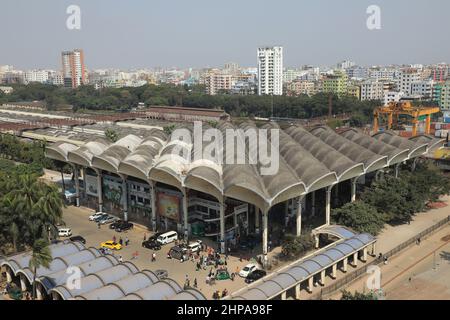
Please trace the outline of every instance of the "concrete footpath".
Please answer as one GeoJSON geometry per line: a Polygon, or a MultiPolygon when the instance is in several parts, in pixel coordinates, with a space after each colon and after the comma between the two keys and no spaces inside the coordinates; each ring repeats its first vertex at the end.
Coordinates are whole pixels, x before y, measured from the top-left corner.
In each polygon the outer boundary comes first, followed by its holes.
{"type": "MultiPolygon", "coordinates": [[[[443,240],[448,235],[450,235],[450,226],[447,225],[421,240],[420,245],[413,245],[390,258],[387,265],[380,265],[381,277],[381,288],[386,299],[413,299],[413,296],[407,297],[407,295],[399,294],[399,288],[404,285],[405,277],[410,285],[417,274],[421,274],[426,271],[430,272],[430,263],[434,267],[439,264],[442,277],[435,272],[433,276],[428,275],[429,277],[422,275],[420,286],[416,287],[427,287],[429,290],[423,290],[417,289],[415,295],[419,299],[431,299],[438,297],[430,292],[439,292],[443,294],[437,299],[445,297],[450,299],[450,267],[449,262],[450,242],[443,240]],[[425,280],[435,278],[432,282],[425,280]],[[445,280],[448,275],[447,281],[439,281],[439,279],[445,280]]],[[[450,197],[446,196],[441,199],[448,206],[417,214],[412,223],[393,227],[388,225],[379,236],[376,246],[376,254],[383,254],[391,250],[430,227],[436,224],[450,215],[450,197]]],[[[340,289],[334,293],[322,298],[327,299],[340,299],[341,295],[341,290],[345,289],[351,292],[366,292],[370,291],[366,283],[370,276],[369,274],[353,282],[349,285],[340,289]]],[[[372,259],[367,263],[370,264],[375,259],[372,259]]],[[[405,292],[412,292],[410,289],[405,292]]]]}

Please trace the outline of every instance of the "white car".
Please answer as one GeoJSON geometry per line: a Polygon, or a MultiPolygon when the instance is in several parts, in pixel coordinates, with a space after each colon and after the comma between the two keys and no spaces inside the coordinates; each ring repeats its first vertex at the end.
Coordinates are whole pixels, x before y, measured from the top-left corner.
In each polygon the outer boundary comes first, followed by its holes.
{"type": "Polygon", "coordinates": [[[258,268],[255,264],[248,264],[239,272],[239,276],[246,278],[247,276],[258,268]]]}
{"type": "Polygon", "coordinates": [[[105,213],[103,212],[97,212],[89,216],[89,220],[92,221],[96,220],[95,219],[100,217],[101,216],[105,215],[105,213]]]}
{"type": "Polygon", "coordinates": [[[106,216],[100,220],[99,223],[102,224],[110,224],[115,222],[120,219],[117,218],[112,216],[106,216]]]}
{"type": "Polygon", "coordinates": [[[58,236],[61,237],[70,237],[72,234],[72,232],[70,228],[59,228],[58,231],[58,236]]]}
{"type": "Polygon", "coordinates": [[[201,240],[197,240],[197,241],[190,243],[187,247],[187,249],[191,251],[193,253],[197,252],[201,250],[202,242],[201,240]]]}

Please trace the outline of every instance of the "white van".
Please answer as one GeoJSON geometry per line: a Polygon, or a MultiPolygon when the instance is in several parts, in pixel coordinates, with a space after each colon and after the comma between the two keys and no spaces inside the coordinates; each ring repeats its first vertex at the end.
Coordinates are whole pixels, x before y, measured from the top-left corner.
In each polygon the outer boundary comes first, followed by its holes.
{"type": "Polygon", "coordinates": [[[72,232],[70,228],[59,228],[58,231],[58,235],[61,237],[70,237],[72,234],[72,232]]]}
{"type": "Polygon", "coordinates": [[[201,240],[197,240],[197,241],[190,243],[187,247],[187,249],[191,251],[193,253],[200,251],[202,247],[202,242],[201,240]]]}
{"type": "Polygon", "coordinates": [[[170,231],[160,235],[157,239],[157,243],[158,242],[162,245],[170,243],[174,241],[178,240],[178,235],[176,231],[170,231]]]}

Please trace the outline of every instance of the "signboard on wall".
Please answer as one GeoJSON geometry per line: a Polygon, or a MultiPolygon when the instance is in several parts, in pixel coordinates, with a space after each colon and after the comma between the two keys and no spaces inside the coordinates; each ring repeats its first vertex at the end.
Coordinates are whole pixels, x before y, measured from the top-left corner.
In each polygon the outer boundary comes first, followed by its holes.
{"type": "Polygon", "coordinates": [[[110,201],[115,204],[119,205],[123,205],[124,203],[124,193],[122,181],[120,179],[110,176],[105,175],[104,177],[103,175],[103,192],[104,198],[110,201]]]}
{"type": "Polygon", "coordinates": [[[157,196],[157,211],[159,216],[162,216],[178,222],[180,221],[180,198],[176,196],[172,195],[164,194],[166,193],[159,192],[157,196]]]}
{"type": "Polygon", "coordinates": [[[85,175],[85,182],[86,186],[85,190],[86,194],[97,197],[98,196],[97,183],[97,176],[85,175]]]}

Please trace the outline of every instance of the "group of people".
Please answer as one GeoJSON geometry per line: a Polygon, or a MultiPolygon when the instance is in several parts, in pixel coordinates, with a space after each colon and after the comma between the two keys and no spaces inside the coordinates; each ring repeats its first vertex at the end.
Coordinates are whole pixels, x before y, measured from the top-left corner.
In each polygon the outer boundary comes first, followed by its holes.
{"type": "Polygon", "coordinates": [[[213,293],[213,299],[216,300],[220,300],[222,298],[226,297],[228,294],[228,292],[226,288],[222,291],[218,290],[213,293]]]}
{"type": "MultiPolygon", "coordinates": [[[[121,246],[123,245],[128,246],[130,242],[131,241],[127,238],[129,237],[125,237],[125,240],[122,239],[122,237],[120,237],[118,242],[121,246]]],[[[113,242],[116,243],[117,243],[116,240],[117,240],[115,234],[113,237],[113,242]]]]}

